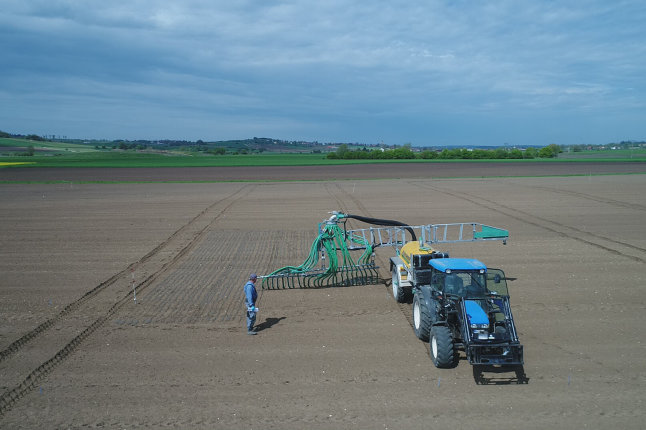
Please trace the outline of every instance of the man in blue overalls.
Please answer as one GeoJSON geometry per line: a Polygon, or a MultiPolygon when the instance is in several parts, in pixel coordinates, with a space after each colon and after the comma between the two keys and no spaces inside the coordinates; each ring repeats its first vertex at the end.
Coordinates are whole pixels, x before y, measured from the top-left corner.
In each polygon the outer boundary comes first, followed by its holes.
{"type": "Polygon", "coordinates": [[[244,286],[245,300],[246,309],[247,330],[247,334],[251,335],[255,335],[258,333],[253,329],[256,319],[256,313],[258,309],[256,308],[257,292],[255,287],[255,283],[257,279],[257,274],[251,274],[248,281],[244,286]]]}

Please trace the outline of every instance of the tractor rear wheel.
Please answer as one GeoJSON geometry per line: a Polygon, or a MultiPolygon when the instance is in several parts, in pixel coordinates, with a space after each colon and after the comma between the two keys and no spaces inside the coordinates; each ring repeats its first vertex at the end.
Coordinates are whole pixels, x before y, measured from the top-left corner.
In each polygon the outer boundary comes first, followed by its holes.
{"type": "Polygon", "coordinates": [[[419,294],[415,294],[413,301],[413,326],[416,336],[421,340],[427,342],[429,338],[431,327],[431,315],[427,305],[421,298],[419,294]]]}
{"type": "Polygon", "coordinates": [[[430,355],[435,366],[439,368],[446,368],[453,367],[456,362],[455,350],[451,333],[449,328],[445,326],[433,326],[430,333],[430,355]]]}
{"type": "Polygon", "coordinates": [[[401,287],[398,274],[398,270],[397,266],[393,266],[392,271],[392,288],[394,299],[399,303],[404,303],[407,299],[407,289],[401,287]]]}

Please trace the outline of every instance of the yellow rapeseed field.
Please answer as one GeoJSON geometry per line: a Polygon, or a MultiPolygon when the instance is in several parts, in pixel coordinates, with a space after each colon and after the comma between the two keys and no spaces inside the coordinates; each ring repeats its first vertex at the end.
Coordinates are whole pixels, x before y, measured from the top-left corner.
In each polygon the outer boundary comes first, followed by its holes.
{"type": "Polygon", "coordinates": [[[35,164],[35,162],[0,162],[0,167],[7,166],[18,165],[31,164],[35,164]]]}

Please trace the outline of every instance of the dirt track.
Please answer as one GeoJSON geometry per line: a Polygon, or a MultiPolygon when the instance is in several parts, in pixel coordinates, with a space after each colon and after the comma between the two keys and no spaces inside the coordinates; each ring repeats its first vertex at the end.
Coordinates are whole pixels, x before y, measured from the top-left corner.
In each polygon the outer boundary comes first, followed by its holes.
{"type": "MultiPolygon", "coordinates": [[[[642,428],[646,387],[644,269],[646,258],[646,234],[642,226],[646,207],[646,175],[514,178],[442,179],[408,171],[410,178],[367,181],[271,182],[183,184],[78,184],[80,171],[67,171],[71,184],[0,185],[1,198],[0,357],[2,428],[132,427],[227,428],[468,428],[479,425],[513,428],[642,428]],[[498,374],[497,384],[476,385],[471,367],[463,359],[456,369],[437,370],[429,360],[428,345],[417,340],[409,324],[411,305],[396,305],[386,285],[312,290],[261,291],[258,337],[245,336],[241,288],[249,271],[265,273],[283,265],[302,263],[314,238],[316,226],[332,210],[403,220],[412,223],[475,221],[510,229],[511,239],[507,246],[496,243],[442,247],[455,256],[473,256],[517,279],[510,284],[514,314],[525,349],[527,384],[515,384],[515,374],[498,374]],[[137,305],[132,298],[132,284],[137,288],[137,305]]],[[[377,260],[386,279],[388,250],[381,249],[377,260]]],[[[356,169],[352,165],[332,177],[355,177],[356,169]]],[[[457,170],[446,177],[480,176],[457,170]]],[[[196,171],[176,174],[198,180],[196,171]]],[[[0,180],[7,180],[7,170],[0,170],[0,180]]],[[[278,169],[276,179],[288,179],[278,169]]]]}

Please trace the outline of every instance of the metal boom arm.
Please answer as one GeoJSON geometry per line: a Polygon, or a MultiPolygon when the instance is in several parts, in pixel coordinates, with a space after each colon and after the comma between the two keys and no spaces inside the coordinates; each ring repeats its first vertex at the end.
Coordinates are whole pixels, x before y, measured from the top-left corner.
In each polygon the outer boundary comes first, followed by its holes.
{"type": "Polygon", "coordinates": [[[346,239],[349,250],[364,249],[364,247],[358,246],[349,239],[353,237],[363,238],[363,243],[370,243],[373,247],[380,246],[390,246],[399,247],[406,243],[406,232],[408,228],[416,232],[422,245],[428,246],[432,244],[443,243],[478,242],[482,241],[501,240],[504,245],[509,237],[509,231],[479,223],[468,222],[466,223],[434,224],[414,226],[398,226],[374,227],[346,230],[346,239]]]}

